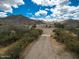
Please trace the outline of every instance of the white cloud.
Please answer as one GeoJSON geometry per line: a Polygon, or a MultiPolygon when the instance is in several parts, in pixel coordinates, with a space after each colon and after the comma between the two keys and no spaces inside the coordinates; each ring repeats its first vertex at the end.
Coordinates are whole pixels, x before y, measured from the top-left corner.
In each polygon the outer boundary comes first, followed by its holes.
{"type": "Polygon", "coordinates": [[[36,3],[38,5],[47,6],[60,5],[68,4],[69,0],[32,0],[32,2],[36,3]]]}
{"type": "Polygon", "coordinates": [[[53,13],[49,16],[59,19],[63,19],[61,18],[66,19],[71,19],[69,18],[74,19],[79,19],[79,6],[75,7],[76,6],[72,6],[64,5],[65,6],[60,7],[62,6],[57,6],[54,10],[52,7],[51,12],[53,13]]]}
{"type": "Polygon", "coordinates": [[[19,5],[23,5],[24,4],[23,0],[0,0],[0,10],[4,11],[0,13],[5,13],[9,12],[12,13],[12,9],[13,11],[12,7],[17,8],[18,8],[19,5]]]}
{"type": "Polygon", "coordinates": [[[5,12],[0,12],[0,18],[8,17],[7,16],[5,12]]]}
{"type": "Polygon", "coordinates": [[[36,16],[46,16],[47,15],[47,11],[43,10],[40,10],[36,12],[35,15],[36,16]]]}
{"type": "Polygon", "coordinates": [[[48,11],[51,9],[47,8],[44,10],[48,11]]]}
{"type": "MultiPolygon", "coordinates": [[[[79,6],[71,6],[68,4],[72,3],[68,0],[31,0],[38,5],[45,6],[51,6],[55,5],[56,7],[55,8],[51,8],[50,11],[53,13],[43,18],[43,19],[47,19],[51,20],[49,19],[54,20],[56,20],[60,19],[58,20],[65,19],[79,19],[79,6]]],[[[50,10],[46,8],[45,10],[47,11],[50,10]]]]}

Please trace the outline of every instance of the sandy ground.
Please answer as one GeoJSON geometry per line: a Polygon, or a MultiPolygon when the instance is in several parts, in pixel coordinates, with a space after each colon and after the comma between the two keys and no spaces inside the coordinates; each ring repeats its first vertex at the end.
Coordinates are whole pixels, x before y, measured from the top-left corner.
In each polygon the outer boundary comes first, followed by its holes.
{"type": "Polygon", "coordinates": [[[56,42],[56,40],[52,38],[51,39],[52,30],[47,28],[43,28],[42,31],[43,29],[43,33],[38,40],[38,41],[34,43],[32,47],[30,49],[28,53],[28,55],[26,51],[25,51],[23,55],[24,55],[24,59],[78,59],[74,56],[76,55],[73,55],[69,52],[68,52],[63,49],[63,45],[59,44],[61,43],[56,42]]]}

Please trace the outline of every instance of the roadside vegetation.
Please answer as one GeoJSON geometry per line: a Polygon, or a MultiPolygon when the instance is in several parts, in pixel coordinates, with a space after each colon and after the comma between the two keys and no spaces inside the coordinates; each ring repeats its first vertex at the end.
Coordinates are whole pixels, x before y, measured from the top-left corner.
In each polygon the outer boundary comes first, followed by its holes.
{"type": "Polygon", "coordinates": [[[78,54],[79,56],[79,29],[77,28],[68,28],[66,27],[65,29],[65,26],[60,24],[61,25],[57,24],[59,25],[56,24],[56,29],[54,30],[55,34],[55,39],[59,42],[65,44],[67,49],[78,54]]]}
{"type": "Polygon", "coordinates": [[[9,26],[6,26],[8,27],[0,27],[1,28],[0,31],[0,59],[19,59],[19,55],[24,48],[29,44],[34,41],[38,39],[38,37],[42,34],[42,30],[31,28],[29,30],[29,26],[28,28],[26,27],[21,26],[23,27],[19,26],[21,27],[11,26],[13,27],[9,26]]]}

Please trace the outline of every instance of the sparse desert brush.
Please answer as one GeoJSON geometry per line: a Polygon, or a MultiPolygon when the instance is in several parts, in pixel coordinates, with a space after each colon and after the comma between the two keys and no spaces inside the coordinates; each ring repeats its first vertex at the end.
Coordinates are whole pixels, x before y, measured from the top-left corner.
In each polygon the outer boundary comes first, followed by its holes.
{"type": "Polygon", "coordinates": [[[1,37],[0,41],[0,45],[6,47],[10,47],[4,52],[3,56],[7,55],[11,57],[5,58],[3,59],[18,59],[19,57],[20,52],[24,49],[27,45],[35,40],[37,40],[40,35],[42,34],[42,30],[36,29],[32,29],[26,30],[23,28],[24,29],[20,28],[22,29],[18,28],[20,29],[17,28],[12,30],[10,27],[10,30],[6,30],[9,31],[9,32],[2,35],[0,35],[0,39],[1,37]],[[12,31],[14,32],[11,32],[12,31]]]}
{"type": "MultiPolygon", "coordinates": [[[[73,32],[69,30],[69,32],[70,33],[67,32],[68,30],[62,29],[55,29],[54,32],[55,32],[55,36],[56,40],[60,42],[65,44],[69,50],[70,49],[72,51],[73,51],[79,54],[79,43],[78,36],[74,36],[71,34],[77,32],[74,30],[74,32],[73,32]],[[71,33],[71,32],[72,32],[73,33],[71,33]]],[[[76,35],[78,35],[77,33],[76,35]]]]}

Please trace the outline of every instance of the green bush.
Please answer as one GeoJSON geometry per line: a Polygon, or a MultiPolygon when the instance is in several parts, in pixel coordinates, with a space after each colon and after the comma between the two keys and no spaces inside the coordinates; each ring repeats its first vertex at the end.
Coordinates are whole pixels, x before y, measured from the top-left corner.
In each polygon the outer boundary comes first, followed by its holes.
{"type": "Polygon", "coordinates": [[[4,47],[5,46],[7,46],[15,42],[21,38],[28,30],[28,28],[20,27],[16,27],[12,26],[14,27],[8,26],[4,27],[0,27],[0,45],[4,47]],[[15,31],[15,33],[12,33],[12,31],[15,31]]]}
{"type": "Polygon", "coordinates": [[[12,45],[3,55],[7,55],[11,57],[5,58],[3,59],[19,59],[19,55],[21,52],[27,45],[35,40],[37,40],[38,37],[42,34],[42,30],[36,29],[32,29],[27,31],[26,32],[21,38],[22,39],[20,39],[14,43],[12,45]]]}
{"type": "Polygon", "coordinates": [[[64,28],[64,25],[60,23],[54,23],[54,26],[57,28],[64,28]]]}
{"type": "Polygon", "coordinates": [[[71,50],[72,51],[77,52],[75,53],[79,54],[79,41],[77,37],[74,37],[70,34],[72,33],[67,33],[65,32],[69,30],[61,29],[55,29],[54,32],[55,32],[55,36],[56,40],[62,43],[66,44],[67,48],[71,50]]]}

